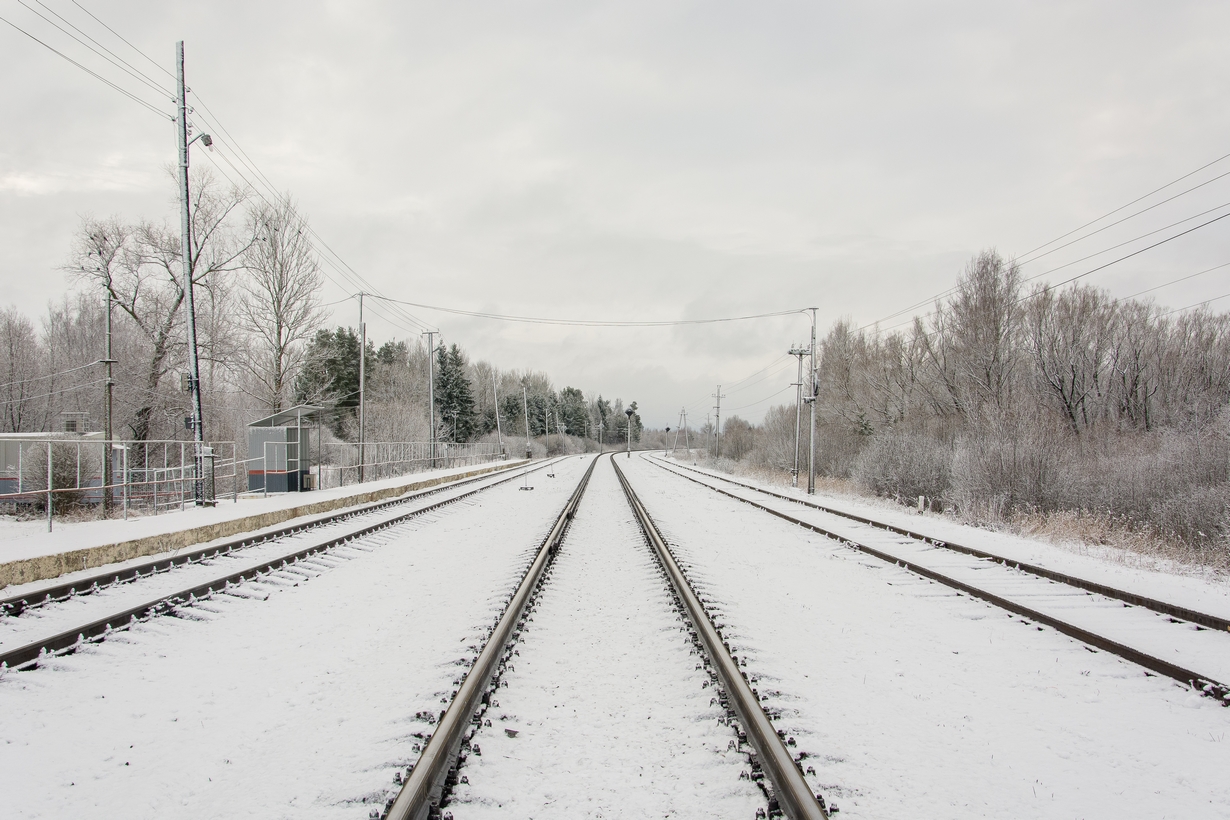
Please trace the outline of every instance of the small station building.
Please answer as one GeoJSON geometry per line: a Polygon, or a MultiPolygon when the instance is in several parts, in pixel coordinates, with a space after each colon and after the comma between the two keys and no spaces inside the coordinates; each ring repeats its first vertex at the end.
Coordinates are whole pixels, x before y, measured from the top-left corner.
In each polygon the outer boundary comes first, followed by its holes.
{"type": "Polygon", "coordinates": [[[248,491],[253,492],[280,493],[309,491],[315,488],[317,476],[313,472],[313,454],[321,451],[322,416],[325,408],[309,405],[299,405],[248,424],[248,491]]]}

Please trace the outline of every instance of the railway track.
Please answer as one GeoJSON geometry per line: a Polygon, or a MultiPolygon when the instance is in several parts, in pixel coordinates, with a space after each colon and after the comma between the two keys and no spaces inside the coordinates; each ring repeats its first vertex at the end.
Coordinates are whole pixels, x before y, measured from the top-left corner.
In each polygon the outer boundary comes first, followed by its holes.
{"type": "MultiPolygon", "coordinates": [[[[261,551],[261,557],[225,572],[204,572],[208,576],[184,587],[176,587],[84,621],[77,621],[32,638],[17,633],[18,645],[12,647],[15,635],[0,636],[0,671],[34,668],[45,655],[72,652],[85,643],[101,640],[117,630],[221,592],[274,571],[281,571],[303,560],[470,497],[533,472],[550,468],[561,459],[554,459],[534,467],[515,466],[494,473],[451,482],[389,500],[356,506],[238,539],[21,593],[0,601],[5,621],[24,620],[19,616],[137,582],[196,566],[199,575],[205,562],[227,557],[241,559],[245,551],[261,551]],[[329,533],[291,550],[277,549],[278,543],[298,537],[323,529],[329,533]],[[353,519],[365,519],[357,526],[337,528],[353,519]],[[414,505],[412,510],[402,511],[408,505],[414,505]]],[[[136,586],[125,598],[135,597],[136,586]]]]}
{"type": "Polygon", "coordinates": [[[1034,623],[1045,625],[1099,650],[1112,653],[1155,674],[1164,675],[1230,707],[1230,623],[1224,618],[1029,564],[850,513],[682,465],[672,465],[652,456],[646,459],[664,471],[796,525],[834,539],[847,546],[994,605],[1034,623]]]}
{"type": "MultiPolygon", "coordinates": [[[[466,778],[462,773],[468,757],[481,755],[475,740],[482,728],[492,726],[486,714],[516,653],[515,645],[540,594],[599,461],[596,457],[559,515],[482,648],[435,724],[417,761],[404,773],[398,772],[394,781],[401,787],[383,811],[373,809],[371,817],[392,820],[424,820],[437,817],[452,818],[444,810],[455,787],[466,778]]],[[[653,550],[680,615],[687,620],[690,639],[704,658],[704,673],[711,678],[716,697],[711,701],[727,711],[731,724],[739,724],[738,741],[749,745],[747,752],[755,780],[765,794],[768,816],[785,816],[797,820],[828,817],[822,798],[813,794],[782,736],[775,730],[738,661],[726,647],[717,628],[614,458],[610,461],[640,530],[653,550]]]]}

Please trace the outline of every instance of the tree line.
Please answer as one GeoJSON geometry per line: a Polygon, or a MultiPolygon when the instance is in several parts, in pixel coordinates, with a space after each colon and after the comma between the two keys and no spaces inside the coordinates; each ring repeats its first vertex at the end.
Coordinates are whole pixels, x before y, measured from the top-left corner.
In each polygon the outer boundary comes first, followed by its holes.
{"type": "MultiPolygon", "coordinates": [[[[1230,314],[1201,309],[1176,313],[1151,301],[1116,299],[1104,290],[1086,285],[1062,289],[1025,282],[1017,265],[988,250],[974,257],[962,272],[951,295],[901,329],[860,328],[848,319],[836,322],[821,341],[817,380],[818,433],[815,455],[821,476],[855,481],[865,489],[915,506],[920,495],[928,506],[985,524],[1067,516],[1145,534],[1198,550],[1225,552],[1230,530],[1230,314]]],[[[758,427],[733,417],[724,424],[723,455],[785,470],[793,460],[794,405],[774,407],[758,427]]]]}
{"type": "MultiPolygon", "coordinates": [[[[236,441],[242,458],[246,423],[300,402],[328,408],[330,434],[344,441],[356,440],[360,355],[364,355],[366,438],[372,441],[425,441],[428,437],[427,347],[419,340],[369,341],[365,352],[353,327],[325,328],[328,312],[319,297],[324,278],[307,226],[288,197],[272,204],[253,197],[247,190],[222,184],[207,171],[196,171],[192,183],[192,268],[206,433],[212,441],[236,441]]],[[[112,304],[115,438],[141,441],[191,439],[184,422],[189,402],[181,383],[187,368],[185,298],[177,221],[84,217],[63,265],[73,287],[36,320],[11,307],[0,309],[0,432],[59,432],[67,415],[86,417],[88,429],[101,430],[107,296],[112,304]]],[[[433,353],[437,438],[461,442],[495,437],[497,415],[502,431],[513,436],[542,436],[549,417],[552,434],[622,442],[629,432],[623,405],[569,386],[557,391],[545,373],[502,369],[483,361],[473,362],[455,342],[433,353]]],[[[637,439],[642,425],[634,414],[631,434],[637,439]]]]}

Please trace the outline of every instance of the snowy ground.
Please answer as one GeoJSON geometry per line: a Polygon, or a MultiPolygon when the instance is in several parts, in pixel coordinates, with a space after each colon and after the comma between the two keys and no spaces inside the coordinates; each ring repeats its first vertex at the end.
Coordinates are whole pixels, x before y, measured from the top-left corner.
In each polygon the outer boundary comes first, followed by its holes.
{"type": "Polygon", "coordinates": [[[903,565],[926,568],[1020,604],[1191,671],[1206,680],[1230,684],[1230,633],[1180,621],[1142,607],[1125,607],[1121,600],[1088,592],[1003,565],[939,547],[806,506],[747,489],[693,472],[677,472],[732,494],[822,528],[838,536],[858,542],[898,559],[903,565]]]}
{"type": "Polygon", "coordinates": [[[1124,563],[1123,551],[1078,544],[1055,545],[1044,541],[964,525],[942,515],[932,514],[919,515],[900,505],[817,494],[809,497],[803,489],[764,484],[744,476],[729,476],[720,472],[696,467],[690,463],[650,456],[654,459],[726,478],[815,502],[831,508],[878,520],[943,540],[947,540],[1017,561],[1034,564],[1149,597],[1167,601],[1230,619],[1230,577],[1191,573],[1191,568],[1175,566],[1164,569],[1165,561],[1151,561],[1149,566],[1124,563]]]}
{"type": "MultiPolygon", "coordinates": [[[[178,566],[167,572],[107,587],[93,593],[27,609],[19,616],[0,617],[0,651],[8,651],[111,615],[244,570],[293,553],[320,542],[345,537],[351,533],[455,499],[507,480],[506,474],[498,473],[452,488],[444,488],[413,500],[335,521],[327,521],[305,531],[240,549],[204,561],[178,566]]],[[[11,587],[9,593],[26,593],[72,580],[75,575],[98,573],[95,569],[46,581],[11,587]]],[[[149,556],[126,563],[149,561],[149,556]]],[[[539,471],[529,473],[537,480],[539,471]]]]}
{"type": "Polygon", "coordinates": [[[1227,817],[1230,811],[1230,711],[1173,683],[1051,631],[1024,624],[1003,612],[717,494],[637,458],[627,466],[628,477],[701,590],[716,600],[734,651],[747,658],[769,708],[783,711],[779,725],[796,737],[818,773],[810,780],[851,817],[1227,817]]]}
{"type": "Polygon", "coordinates": [[[413,718],[419,710],[441,710],[462,668],[456,663],[478,651],[478,638],[501,608],[587,464],[571,458],[556,467],[556,479],[536,475],[534,492],[519,492],[515,481],[378,534],[181,612],[183,618],[161,617],[33,671],[0,676],[0,788],[7,817],[363,818],[394,789],[392,773],[416,759],[416,736],[431,728],[413,718]]]}
{"type": "Polygon", "coordinates": [[[461,772],[470,782],[459,786],[448,808],[458,820],[471,818],[740,817],[750,820],[764,800],[751,781],[738,779],[747,759],[727,746],[736,737],[712,699],[707,675],[696,668],[698,661],[652,555],[641,534],[607,458],[596,469],[534,613],[518,645],[518,654],[487,716],[493,723],[474,738],[482,755],[471,754],[461,772]]]}
{"type": "Polygon", "coordinates": [[[9,515],[0,516],[0,563],[122,542],[318,502],[354,496],[374,491],[496,466],[500,463],[487,463],[475,465],[419,472],[387,479],[304,493],[285,493],[268,496],[242,496],[238,500],[220,499],[216,507],[191,508],[155,515],[130,515],[128,519],[55,521],[53,531],[48,534],[45,517],[21,520],[9,515]]]}

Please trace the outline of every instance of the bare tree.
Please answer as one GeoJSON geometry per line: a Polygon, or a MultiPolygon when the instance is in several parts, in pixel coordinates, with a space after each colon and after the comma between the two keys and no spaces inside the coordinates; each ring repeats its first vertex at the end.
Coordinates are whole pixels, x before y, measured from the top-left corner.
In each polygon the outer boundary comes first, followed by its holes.
{"type": "Polygon", "coordinates": [[[40,378],[40,344],[32,323],[14,307],[0,310],[0,396],[0,407],[3,411],[3,416],[0,420],[0,429],[4,432],[28,432],[31,426],[31,419],[35,411],[35,396],[44,391],[43,382],[40,378]]]}
{"type": "Polygon", "coordinates": [[[283,408],[294,379],[303,363],[306,344],[325,319],[317,294],[323,282],[318,259],[307,233],[308,227],[287,197],[274,204],[256,210],[250,215],[249,232],[255,238],[243,256],[249,278],[238,305],[241,325],[255,343],[244,349],[241,361],[259,390],[256,397],[276,412],[283,408]]]}
{"type": "MultiPolygon", "coordinates": [[[[182,277],[180,232],[164,224],[145,222],[128,227],[116,219],[101,221],[86,217],[82,223],[66,270],[78,279],[110,291],[114,303],[138,330],[146,346],[136,388],[140,397],[130,425],[134,440],[149,439],[156,412],[160,409],[160,389],[164,376],[175,366],[184,349],[182,308],[186,293],[182,277]]],[[[253,239],[239,234],[235,216],[249,195],[238,187],[224,191],[208,172],[196,173],[192,191],[191,276],[194,286],[222,287],[221,279],[238,268],[253,239]]],[[[206,337],[201,344],[207,351],[213,341],[206,337]]],[[[208,328],[212,323],[207,318],[201,325],[208,328]]]]}

